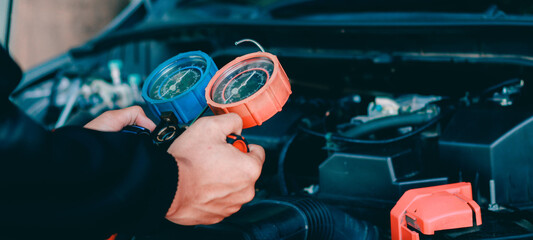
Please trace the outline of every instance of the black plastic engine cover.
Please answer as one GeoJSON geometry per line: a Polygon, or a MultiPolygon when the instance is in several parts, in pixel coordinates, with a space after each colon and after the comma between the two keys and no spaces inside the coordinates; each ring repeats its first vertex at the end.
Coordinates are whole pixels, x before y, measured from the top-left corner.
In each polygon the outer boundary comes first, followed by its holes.
{"type": "Polygon", "coordinates": [[[460,169],[462,180],[472,182],[474,194],[479,204],[486,206],[489,202],[490,196],[489,181],[494,179],[495,187],[495,199],[497,204],[521,208],[533,206],[533,183],[532,179],[533,173],[533,113],[525,111],[509,109],[482,109],[471,108],[458,111],[453,117],[441,136],[439,143],[440,159],[451,166],[450,170],[456,172],[460,169]]]}
{"type": "Polygon", "coordinates": [[[432,186],[445,184],[449,181],[446,177],[434,178],[421,178],[419,173],[420,169],[420,163],[416,160],[415,151],[408,148],[401,148],[397,149],[387,149],[387,151],[372,152],[344,153],[338,152],[333,154],[321,164],[319,170],[320,196],[329,198],[333,197],[338,198],[366,199],[367,202],[391,203],[393,205],[401,196],[405,191],[415,188],[432,186]]]}

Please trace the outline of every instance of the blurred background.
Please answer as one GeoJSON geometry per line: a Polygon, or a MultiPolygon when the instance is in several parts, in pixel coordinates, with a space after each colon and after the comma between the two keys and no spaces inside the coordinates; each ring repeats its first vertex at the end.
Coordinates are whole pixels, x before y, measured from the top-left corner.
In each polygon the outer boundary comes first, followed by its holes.
{"type": "Polygon", "coordinates": [[[26,70],[67,51],[67,50],[80,44],[97,35],[131,0],[0,0],[0,36],[10,35],[9,47],[12,55],[21,67],[26,70]],[[8,13],[12,10],[11,31],[7,33],[8,13]]]}

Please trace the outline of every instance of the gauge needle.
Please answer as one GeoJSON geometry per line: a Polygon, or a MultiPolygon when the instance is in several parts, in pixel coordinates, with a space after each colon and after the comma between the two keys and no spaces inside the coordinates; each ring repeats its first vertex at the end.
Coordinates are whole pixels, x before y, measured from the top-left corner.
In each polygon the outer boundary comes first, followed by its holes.
{"type": "Polygon", "coordinates": [[[188,69],[185,73],[186,74],[184,74],[176,81],[175,82],[173,85],[168,88],[168,90],[161,96],[165,96],[169,91],[175,91],[177,89],[177,85],[180,81],[181,83],[182,78],[187,75],[190,71],[192,69],[188,69]]]}
{"type": "Polygon", "coordinates": [[[183,78],[184,77],[192,70],[190,69],[188,69],[185,74],[184,74],[180,77],[178,81],[175,81],[177,82],[173,85],[174,89],[174,91],[177,87],[177,85],[183,78]]]}
{"type": "Polygon", "coordinates": [[[234,87],[231,91],[232,94],[226,99],[226,104],[237,92],[238,94],[238,90],[247,84],[247,83],[253,76],[256,72],[255,70],[239,87],[235,88],[234,87]]]}

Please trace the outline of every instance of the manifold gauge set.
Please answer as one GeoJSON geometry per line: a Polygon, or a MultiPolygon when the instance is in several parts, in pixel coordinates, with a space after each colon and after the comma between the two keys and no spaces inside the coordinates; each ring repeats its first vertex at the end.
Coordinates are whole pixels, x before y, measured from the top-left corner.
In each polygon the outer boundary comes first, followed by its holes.
{"type": "MultiPolygon", "coordinates": [[[[258,43],[250,39],[244,39],[235,43],[237,45],[243,42],[251,42],[257,45],[261,51],[248,54],[238,57],[218,70],[212,58],[200,51],[195,51],[183,53],[169,59],[158,66],[147,78],[142,89],[142,96],[153,114],[159,118],[160,122],[151,135],[156,143],[162,143],[171,141],[181,134],[184,130],[209,109],[215,114],[236,113],[243,119],[243,129],[260,125],[280,111],[291,93],[291,87],[287,76],[276,56],[266,52],[258,43]]],[[[228,142],[244,152],[248,151],[247,144],[243,137],[233,134],[227,137],[228,142]]]]}

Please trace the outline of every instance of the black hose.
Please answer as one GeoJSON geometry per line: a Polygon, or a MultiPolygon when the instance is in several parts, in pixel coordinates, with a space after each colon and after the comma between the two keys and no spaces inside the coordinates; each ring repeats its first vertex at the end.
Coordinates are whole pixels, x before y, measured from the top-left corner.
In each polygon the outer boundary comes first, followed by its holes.
{"type": "Polygon", "coordinates": [[[200,240],[204,239],[259,240],[289,239],[296,240],[376,240],[380,236],[377,227],[365,221],[356,219],[344,212],[314,199],[306,197],[292,197],[286,198],[260,200],[245,206],[237,213],[218,224],[206,226],[186,227],[172,227],[176,230],[170,235],[180,239],[189,239],[200,240]]]}
{"type": "MultiPolygon", "coordinates": [[[[286,211],[297,213],[298,214],[291,214],[294,223],[306,224],[299,227],[306,229],[305,234],[305,238],[294,238],[296,239],[319,240],[343,240],[347,239],[362,240],[378,239],[379,235],[377,228],[367,222],[360,220],[354,218],[342,211],[311,198],[287,198],[278,200],[263,200],[245,209],[244,213],[258,211],[278,212],[278,215],[265,216],[261,222],[263,226],[275,226],[281,223],[274,220],[281,216],[285,217],[290,215],[278,210],[283,209],[286,211]]],[[[285,239],[295,232],[286,232],[278,231],[283,228],[260,228],[258,227],[249,232],[250,239],[267,239],[260,237],[265,235],[280,237],[278,239],[285,239]],[[265,231],[275,231],[277,234],[266,234],[265,231]]]]}
{"type": "Polygon", "coordinates": [[[393,138],[381,140],[368,140],[354,139],[336,135],[334,135],[331,133],[322,133],[312,130],[301,125],[297,128],[300,130],[308,134],[336,141],[341,141],[350,143],[363,144],[386,144],[400,141],[411,137],[420,133],[433,125],[437,123],[443,118],[444,118],[445,114],[440,114],[423,125],[412,131],[404,135],[393,138]]]}
{"type": "Polygon", "coordinates": [[[518,78],[513,78],[489,87],[483,90],[479,95],[479,97],[483,97],[503,87],[514,84],[519,84],[522,80],[518,78]]]}
{"type": "Polygon", "coordinates": [[[378,131],[386,129],[402,127],[403,126],[415,126],[420,125],[430,120],[434,117],[434,114],[426,113],[416,113],[414,114],[410,114],[393,116],[385,117],[370,121],[366,123],[358,125],[347,130],[348,131],[338,132],[342,136],[350,138],[359,138],[378,131]]]}
{"type": "Polygon", "coordinates": [[[281,150],[279,155],[278,162],[278,172],[277,170],[278,179],[280,187],[280,191],[282,195],[287,195],[288,193],[287,183],[286,183],[284,167],[287,153],[290,146],[296,137],[298,133],[295,133],[286,141],[281,150]]]}

